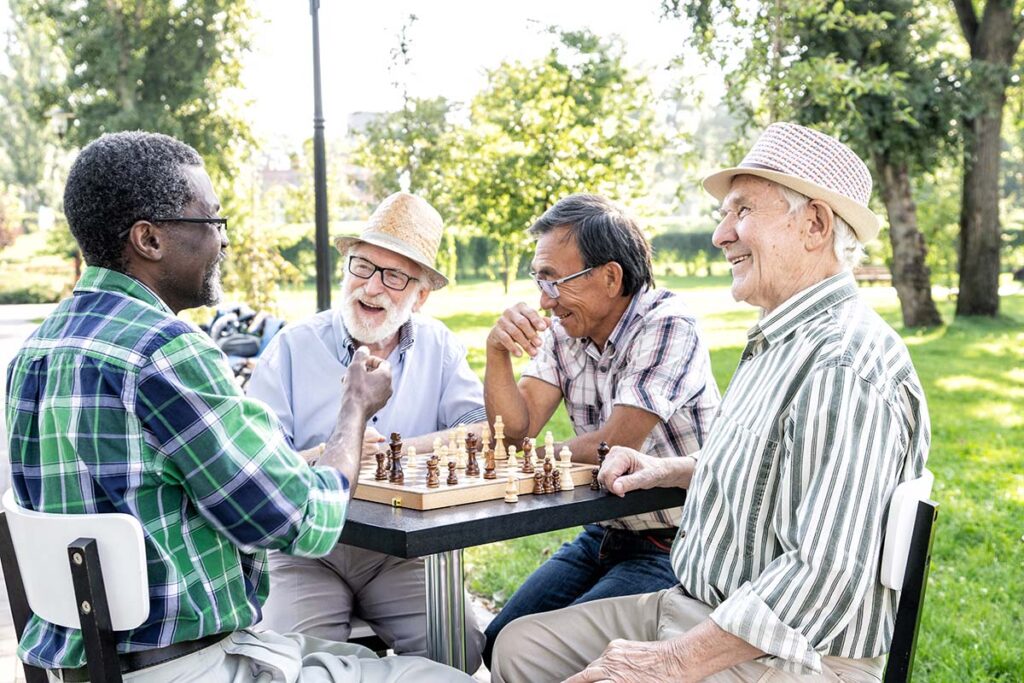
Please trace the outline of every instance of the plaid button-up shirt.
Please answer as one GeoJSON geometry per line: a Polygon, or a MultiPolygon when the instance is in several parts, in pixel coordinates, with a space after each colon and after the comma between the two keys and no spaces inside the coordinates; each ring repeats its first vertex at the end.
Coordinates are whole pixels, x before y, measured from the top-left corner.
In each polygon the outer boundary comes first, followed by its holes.
{"type": "MultiPolygon", "coordinates": [[[[246,398],[237,387],[222,353],[205,334],[175,317],[153,292],[131,277],[94,266],[86,269],[71,298],[64,300],[29,339],[7,369],[7,415],[13,486],[20,506],[51,513],[127,513],[139,519],[145,535],[151,612],[140,628],[117,635],[119,652],[144,650],[247,627],[258,622],[269,589],[265,548],[276,548],[295,555],[322,556],[336,546],[345,516],[349,483],[333,468],[310,468],[287,446],[273,414],[263,404],[246,398]]],[[[20,642],[19,655],[26,662],[47,668],[84,666],[82,632],[49,624],[33,616],[20,642]]]]}
{"type": "MultiPolygon", "coordinates": [[[[700,450],[721,396],[712,374],[709,353],[700,335],[695,320],[677,295],[665,290],[645,290],[635,295],[601,351],[590,339],[571,338],[557,320],[545,334],[543,346],[522,373],[559,387],[576,435],[597,431],[609,418],[615,405],[636,407],[657,415],[660,419],[640,449],[645,453],[659,457],[684,456],[700,450]]],[[[674,508],[608,521],[605,525],[634,531],[675,527],[679,522],[680,508],[674,508]]]]}
{"type": "Polygon", "coordinates": [[[720,627],[768,653],[766,664],[798,673],[821,672],[821,655],[862,658],[884,655],[891,643],[897,594],[879,583],[880,558],[889,500],[899,482],[922,475],[931,432],[924,395],[904,342],[881,318],[860,301],[852,275],[843,272],[800,292],[760,321],[748,334],[748,342],[697,464],[671,559],[685,591],[714,608],[711,617],[720,627]]]}

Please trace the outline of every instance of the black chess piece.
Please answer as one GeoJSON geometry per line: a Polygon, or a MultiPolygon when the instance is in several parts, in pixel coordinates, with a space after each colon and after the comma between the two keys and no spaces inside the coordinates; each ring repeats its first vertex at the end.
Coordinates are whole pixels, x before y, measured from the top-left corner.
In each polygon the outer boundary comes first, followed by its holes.
{"type": "Polygon", "coordinates": [[[523,473],[531,474],[534,473],[534,467],[532,461],[532,441],[528,438],[523,439],[522,449],[523,463],[521,471],[523,473]]]}
{"type": "Polygon", "coordinates": [[[377,481],[383,481],[388,479],[388,471],[385,467],[385,454],[379,450],[375,455],[377,466],[374,479],[377,481]]]}
{"type": "Polygon", "coordinates": [[[542,495],[546,493],[544,482],[544,475],[542,471],[538,470],[534,473],[534,482],[533,495],[542,495]]]}
{"type": "Polygon", "coordinates": [[[427,469],[426,486],[429,488],[437,488],[440,486],[439,479],[439,462],[438,458],[435,454],[427,462],[427,469]]]}
{"type": "Polygon", "coordinates": [[[466,476],[479,476],[480,472],[479,465],[477,461],[477,453],[479,445],[479,440],[474,433],[469,433],[466,440],[467,448],[467,462],[465,472],[466,476]]]}
{"type": "Polygon", "coordinates": [[[610,450],[608,443],[603,441],[599,445],[597,450],[598,458],[598,468],[594,471],[592,485],[591,483],[591,488],[595,490],[602,490],[605,488],[600,482],[598,478],[598,473],[604,462],[606,457],[610,450]],[[594,483],[598,484],[596,489],[594,483]]]}
{"type": "Polygon", "coordinates": [[[489,480],[493,480],[497,478],[495,470],[496,468],[495,455],[494,451],[489,448],[487,448],[485,452],[485,466],[483,478],[489,480]]]}
{"type": "Polygon", "coordinates": [[[404,474],[401,461],[402,457],[402,449],[403,445],[400,433],[392,433],[389,446],[390,452],[388,481],[391,483],[400,484],[404,483],[404,474]]]}
{"type": "Polygon", "coordinates": [[[456,474],[456,463],[452,459],[448,464],[449,473],[446,484],[451,485],[458,485],[458,480],[456,474]]]}

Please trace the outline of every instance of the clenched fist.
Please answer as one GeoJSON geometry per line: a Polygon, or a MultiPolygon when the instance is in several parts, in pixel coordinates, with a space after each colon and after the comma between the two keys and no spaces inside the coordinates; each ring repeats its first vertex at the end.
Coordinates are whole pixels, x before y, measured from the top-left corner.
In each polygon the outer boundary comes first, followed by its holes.
{"type": "Polygon", "coordinates": [[[392,380],[390,364],[385,360],[372,356],[366,347],[359,347],[355,352],[343,380],[343,393],[342,406],[348,403],[364,410],[367,416],[377,413],[388,401],[392,393],[392,380]]]}
{"type": "Polygon", "coordinates": [[[487,338],[487,346],[496,350],[503,350],[515,356],[521,357],[524,351],[531,357],[535,357],[542,345],[541,333],[550,327],[550,322],[536,311],[525,303],[520,302],[505,310],[492,329],[487,338]]]}

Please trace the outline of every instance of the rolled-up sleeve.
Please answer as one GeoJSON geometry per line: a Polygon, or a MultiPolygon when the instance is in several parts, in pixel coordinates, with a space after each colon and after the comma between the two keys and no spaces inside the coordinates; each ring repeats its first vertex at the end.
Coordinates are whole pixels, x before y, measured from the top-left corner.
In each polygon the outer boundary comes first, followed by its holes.
{"type": "Polygon", "coordinates": [[[542,345],[536,356],[531,359],[522,371],[521,377],[532,377],[561,388],[561,374],[557,350],[557,342],[553,325],[542,334],[542,345]]]}
{"type": "Polygon", "coordinates": [[[291,554],[314,557],[328,554],[338,542],[347,509],[349,483],[335,468],[310,468],[285,440],[275,416],[263,403],[245,397],[234,383],[222,353],[197,333],[179,336],[157,351],[140,373],[135,408],[146,439],[182,478],[182,484],[203,517],[242,550],[249,552],[258,548],[278,549],[291,554]]]}
{"type": "Polygon", "coordinates": [[[872,583],[878,580],[885,508],[896,486],[906,450],[908,430],[899,410],[889,404],[873,385],[842,365],[815,370],[797,396],[785,423],[783,447],[788,450],[779,475],[783,484],[774,520],[783,552],[753,580],[743,584],[713,611],[710,618],[724,629],[767,653],[766,664],[797,673],[821,672],[821,654],[861,610],[872,583]],[[806,489],[798,488],[801,480],[810,482],[806,489]]]}
{"type": "Polygon", "coordinates": [[[477,375],[473,372],[468,363],[465,347],[449,332],[445,347],[440,402],[438,410],[438,430],[448,429],[457,425],[470,424],[486,420],[486,412],[484,408],[482,383],[477,375]]]}
{"type": "Polygon", "coordinates": [[[625,369],[619,374],[614,404],[636,407],[656,415],[665,422],[696,396],[705,390],[705,378],[712,376],[707,370],[708,358],[706,353],[702,353],[694,320],[679,316],[662,316],[647,321],[625,353],[625,369]]]}

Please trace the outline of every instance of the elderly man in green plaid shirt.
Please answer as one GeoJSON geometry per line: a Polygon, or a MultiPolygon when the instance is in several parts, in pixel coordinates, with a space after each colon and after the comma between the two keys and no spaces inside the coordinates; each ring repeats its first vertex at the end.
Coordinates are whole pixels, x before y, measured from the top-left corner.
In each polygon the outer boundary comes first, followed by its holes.
{"type": "MultiPolygon", "coordinates": [[[[227,224],[199,155],[191,147],[164,135],[136,132],[105,135],[83,149],[70,171],[64,199],[68,223],[88,265],[71,298],[65,299],[28,340],[7,370],[7,404],[13,489],[21,507],[51,513],[127,513],[141,520],[147,551],[151,611],[139,628],[117,635],[122,669],[135,681],[329,681],[469,681],[464,674],[417,657],[377,658],[366,648],[289,634],[253,631],[269,592],[266,549],[310,557],[326,555],[338,542],[357,470],[366,418],[383,406],[391,393],[389,365],[360,349],[343,378],[344,386],[333,434],[313,455],[290,449],[271,410],[241,394],[223,355],[207,336],[175,316],[181,309],[215,304],[220,297],[219,268],[228,247],[227,224]],[[317,467],[303,457],[318,455],[317,467]]],[[[32,618],[19,644],[19,657],[64,681],[87,680],[82,632],[32,618]]]]}

